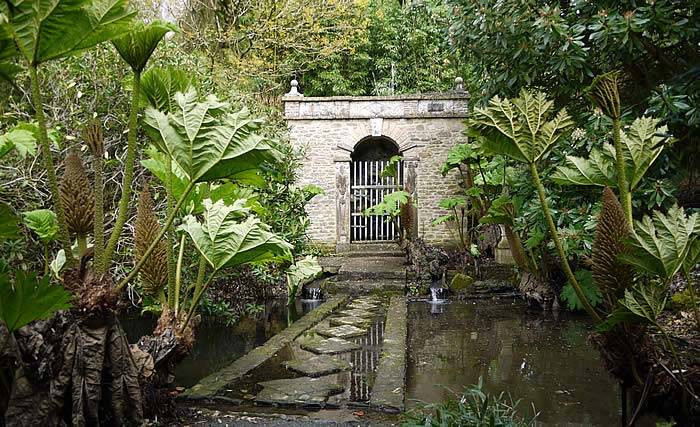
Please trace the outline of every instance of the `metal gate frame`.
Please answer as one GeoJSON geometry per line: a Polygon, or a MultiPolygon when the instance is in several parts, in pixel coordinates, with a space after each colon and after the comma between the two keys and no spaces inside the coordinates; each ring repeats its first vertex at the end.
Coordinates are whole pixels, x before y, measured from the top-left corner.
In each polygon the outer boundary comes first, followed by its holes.
{"type": "MultiPolygon", "coordinates": [[[[397,190],[395,178],[389,177],[381,178],[381,174],[385,167],[389,164],[389,160],[364,160],[356,161],[352,160],[350,166],[350,242],[370,242],[393,241],[398,238],[399,231],[387,215],[376,215],[364,216],[364,211],[380,202],[387,195],[397,190]]],[[[404,164],[400,161],[398,169],[399,188],[403,189],[404,179],[404,164]]]]}

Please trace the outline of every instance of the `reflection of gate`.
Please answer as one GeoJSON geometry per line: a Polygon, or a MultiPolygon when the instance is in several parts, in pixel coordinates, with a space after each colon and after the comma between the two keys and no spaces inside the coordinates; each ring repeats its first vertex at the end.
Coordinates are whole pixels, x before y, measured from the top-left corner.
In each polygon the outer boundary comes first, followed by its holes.
{"type": "MultiPolygon", "coordinates": [[[[350,233],[351,241],[391,241],[397,239],[399,231],[387,215],[375,215],[365,216],[363,211],[383,201],[384,196],[395,191],[397,186],[395,178],[391,177],[382,178],[380,175],[389,162],[385,161],[366,161],[351,161],[351,183],[351,216],[350,233]]],[[[399,167],[399,186],[403,188],[403,167],[402,162],[399,167]]]]}

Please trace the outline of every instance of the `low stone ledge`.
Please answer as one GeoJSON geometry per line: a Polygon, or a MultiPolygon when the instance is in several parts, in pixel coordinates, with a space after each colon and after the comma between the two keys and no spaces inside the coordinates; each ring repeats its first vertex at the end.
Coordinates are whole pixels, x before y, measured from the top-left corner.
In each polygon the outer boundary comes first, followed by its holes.
{"type": "Polygon", "coordinates": [[[336,295],[287,328],[272,337],[264,344],[252,350],[226,367],[200,380],[197,384],[183,392],[180,397],[186,399],[197,400],[213,398],[228,385],[239,379],[265,362],[286,345],[290,343],[307,330],[320,322],[335,310],[348,299],[347,295],[336,295]]]}
{"type": "Polygon", "coordinates": [[[371,393],[370,405],[373,409],[389,413],[398,413],[404,410],[406,364],[407,311],[406,299],[402,296],[392,296],[387,313],[385,332],[381,354],[377,370],[375,383],[371,393]]]}

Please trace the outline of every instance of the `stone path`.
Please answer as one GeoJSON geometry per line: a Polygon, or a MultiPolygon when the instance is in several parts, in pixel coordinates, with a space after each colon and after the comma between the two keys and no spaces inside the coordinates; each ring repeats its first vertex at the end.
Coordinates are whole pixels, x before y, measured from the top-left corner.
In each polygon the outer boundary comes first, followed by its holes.
{"type": "Polygon", "coordinates": [[[320,322],[346,302],[348,298],[346,295],[335,295],[321,305],[286,329],[269,339],[265,344],[254,349],[228,366],[204,378],[198,383],[181,394],[181,398],[195,400],[209,399],[221,394],[229,385],[233,384],[257,368],[307,330],[320,322]]]}
{"type": "Polygon", "coordinates": [[[405,300],[403,296],[393,296],[389,304],[387,298],[364,296],[335,296],[279,334],[221,371],[206,378],[187,392],[186,396],[190,398],[224,399],[230,402],[237,401],[244,405],[250,404],[290,408],[336,410],[365,410],[371,407],[390,412],[402,407],[405,355],[405,300]],[[398,320],[387,319],[387,313],[400,313],[403,302],[403,318],[398,320]],[[385,325],[390,338],[385,345],[385,325]],[[379,377],[388,384],[379,385],[379,377]]]}
{"type": "Polygon", "coordinates": [[[283,362],[283,366],[287,369],[291,370],[305,376],[312,378],[336,373],[348,370],[352,367],[348,361],[326,355],[316,355],[308,358],[299,359],[283,362]]]}
{"type": "Polygon", "coordinates": [[[333,337],[331,338],[324,338],[317,335],[312,337],[308,337],[301,342],[300,345],[302,349],[318,354],[338,354],[360,349],[360,346],[350,341],[340,338],[333,337]]]}
{"type": "Polygon", "coordinates": [[[337,407],[351,402],[356,387],[353,370],[357,370],[354,354],[363,350],[363,342],[370,332],[370,327],[377,318],[383,319],[382,307],[386,304],[375,297],[355,297],[342,309],[338,309],[330,316],[300,336],[292,343],[294,359],[283,361],[282,366],[295,373],[304,376],[297,378],[287,378],[257,383],[262,389],[255,398],[255,403],[281,406],[312,407],[337,407]]]}
{"type": "Polygon", "coordinates": [[[372,318],[366,317],[344,316],[342,317],[338,317],[332,318],[329,322],[331,326],[337,326],[348,325],[357,327],[362,328],[362,327],[367,328],[372,323],[372,318]]]}
{"type": "Polygon", "coordinates": [[[333,382],[319,378],[310,379],[308,378],[294,378],[292,379],[282,379],[263,382],[259,384],[264,388],[255,398],[256,403],[297,406],[298,405],[307,406],[322,406],[329,396],[335,394],[342,393],[345,388],[333,382]]]}
{"type": "Polygon", "coordinates": [[[367,334],[368,328],[363,328],[351,325],[341,325],[333,327],[325,328],[317,328],[316,331],[320,335],[328,337],[349,338],[363,336],[367,334]]]}

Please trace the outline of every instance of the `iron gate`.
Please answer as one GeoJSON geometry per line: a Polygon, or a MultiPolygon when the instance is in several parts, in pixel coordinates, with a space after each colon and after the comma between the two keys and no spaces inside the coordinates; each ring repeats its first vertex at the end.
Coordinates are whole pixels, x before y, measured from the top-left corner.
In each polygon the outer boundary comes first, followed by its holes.
{"type": "MultiPolygon", "coordinates": [[[[361,160],[363,161],[351,161],[350,187],[351,203],[350,232],[351,241],[355,242],[362,241],[394,241],[398,236],[399,231],[387,215],[364,215],[365,210],[381,202],[386,195],[397,190],[396,178],[392,177],[381,178],[381,173],[390,161],[361,160]]],[[[400,162],[398,170],[399,187],[403,188],[403,164],[400,162]]]]}

